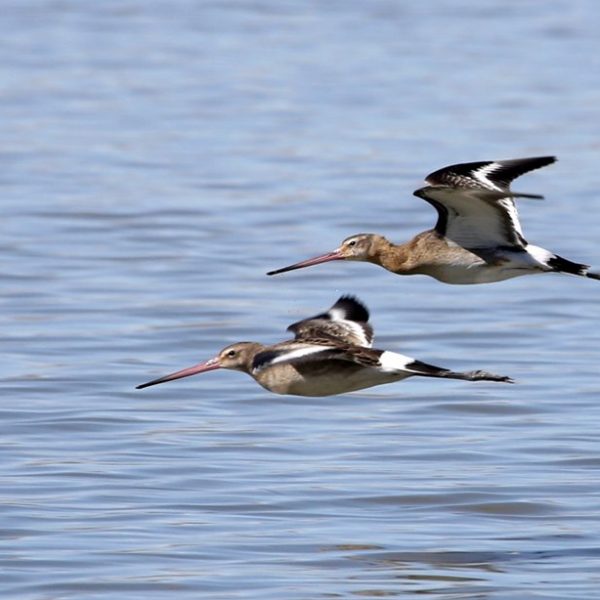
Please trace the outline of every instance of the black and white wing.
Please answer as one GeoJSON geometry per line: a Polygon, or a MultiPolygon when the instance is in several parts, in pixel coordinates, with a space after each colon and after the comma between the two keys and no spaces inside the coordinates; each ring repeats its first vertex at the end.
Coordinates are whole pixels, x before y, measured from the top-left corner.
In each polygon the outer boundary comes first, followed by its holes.
{"type": "Polygon", "coordinates": [[[266,368],[284,364],[289,364],[302,367],[303,366],[320,364],[325,367],[339,361],[348,362],[363,366],[378,366],[382,351],[353,345],[333,342],[327,343],[326,338],[307,338],[306,341],[296,341],[286,342],[272,346],[255,355],[252,364],[252,372],[256,373],[266,368]]]}
{"type": "Polygon", "coordinates": [[[518,159],[465,163],[448,166],[428,175],[426,181],[429,185],[414,191],[415,195],[424,199],[435,207],[438,213],[438,219],[434,230],[466,249],[486,248],[500,246],[508,246],[522,248],[526,246],[514,201],[515,197],[536,198],[543,198],[538,195],[512,192],[509,187],[512,181],[523,174],[555,162],[556,158],[551,156],[518,159]]]}
{"type": "Polygon", "coordinates": [[[306,365],[340,360],[370,366],[377,364],[381,351],[371,349],[373,334],[372,328],[368,323],[369,313],[366,307],[355,297],[346,295],[340,297],[334,305],[325,312],[292,324],[287,329],[295,334],[295,339],[268,347],[253,358],[252,369],[254,373],[266,368],[281,364],[306,365]]]}
{"type": "Polygon", "coordinates": [[[371,347],[373,340],[373,329],[368,323],[369,313],[366,307],[356,298],[352,296],[345,295],[340,297],[337,301],[328,311],[290,325],[287,330],[294,332],[296,340],[301,341],[309,339],[320,339],[338,342],[344,344],[365,347],[371,347]]]}

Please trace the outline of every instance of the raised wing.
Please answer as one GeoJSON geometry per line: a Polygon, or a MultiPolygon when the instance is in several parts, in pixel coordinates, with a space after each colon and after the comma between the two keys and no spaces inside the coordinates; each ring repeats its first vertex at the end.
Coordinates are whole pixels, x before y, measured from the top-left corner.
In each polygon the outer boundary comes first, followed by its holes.
{"type": "Polygon", "coordinates": [[[373,339],[373,329],[368,323],[369,313],[366,307],[355,297],[346,295],[340,297],[336,303],[327,311],[304,320],[295,323],[289,326],[288,330],[294,332],[296,341],[306,341],[315,339],[349,345],[364,347],[371,347],[373,339]]]}
{"type": "Polygon", "coordinates": [[[523,235],[514,201],[514,197],[539,198],[543,196],[512,192],[509,187],[513,180],[523,174],[555,162],[555,157],[545,156],[529,158],[456,164],[439,170],[427,176],[426,181],[429,185],[414,191],[415,195],[424,199],[434,206],[439,214],[435,228],[437,232],[465,248],[472,249],[502,246],[524,247],[526,243],[523,235]]]}

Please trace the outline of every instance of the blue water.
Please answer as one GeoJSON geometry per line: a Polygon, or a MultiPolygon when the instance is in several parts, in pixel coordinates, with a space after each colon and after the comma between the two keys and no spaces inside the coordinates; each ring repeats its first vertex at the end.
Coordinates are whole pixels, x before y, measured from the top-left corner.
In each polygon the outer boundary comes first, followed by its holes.
{"type": "Polygon", "coordinates": [[[0,584],[2,599],[217,599],[304,600],[317,598],[580,599],[596,598],[600,580],[600,379],[599,282],[556,275],[523,278],[486,286],[451,287],[423,277],[399,278],[367,264],[334,263],[267,279],[265,271],[332,249],[348,234],[373,230],[400,242],[433,225],[434,210],[412,194],[428,172],[454,162],[556,153],[559,163],[523,178],[517,189],[546,194],[546,201],[519,204],[527,239],[567,257],[599,267],[600,9],[592,0],[545,2],[524,1],[180,1],[176,2],[5,0],[0,21],[1,255],[0,584]],[[271,395],[242,374],[222,371],[137,392],[134,385],[208,358],[233,341],[252,339],[267,343],[284,339],[287,324],[327,308],[342,293],[356,293],[371,309],[377,345],[460,371],[481,368],[512,376],[517,386],[418,379],[334,398],[306,399],[271,395]]]}

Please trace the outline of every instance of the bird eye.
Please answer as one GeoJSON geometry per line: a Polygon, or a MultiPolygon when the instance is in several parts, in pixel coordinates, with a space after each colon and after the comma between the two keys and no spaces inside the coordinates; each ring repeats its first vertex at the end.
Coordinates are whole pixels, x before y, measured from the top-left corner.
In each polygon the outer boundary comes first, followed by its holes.
{"type": "Polygon", "coordinates": [[[350,247],[352,247],[356,245],[357,241],[355,240],[351,240],[346,244],[350,247]]]}
{"type": "Polygon", "coordinates": [[[228,351],[226,355],[227,357],[232,358],[236,356],[236,351],[232,349],[233,350],[228,351]]]}

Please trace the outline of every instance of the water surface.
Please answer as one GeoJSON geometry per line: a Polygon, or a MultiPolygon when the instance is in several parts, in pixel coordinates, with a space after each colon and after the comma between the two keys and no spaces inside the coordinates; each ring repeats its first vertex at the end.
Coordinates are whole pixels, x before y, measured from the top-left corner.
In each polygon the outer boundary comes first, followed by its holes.
{"type": "Polygon", "coordinates": [[[434,223],[432,207],[411,195],[427,173],[452,162],[557,153],[560,162],[519,181],[519,190],[544,193],[547,200],[519,204],[527,238],[567,257],[600,266],[598,156],[600,133],[599,9],[594,2],[401,2],[116,2],[91,3],[15,0],[4,2],[1,30],[0,112],[2,116],[1,331],[1,582],[2,598],[248,598],[282,600],[377,597],[589,599],[597,594],[600,562],[599,423],[599,283],[563,276],[529,277],[487,286],[451,287],[422,277],[398,278],[367,264],[331,264],[268,279],[264,272],[333,248],[350,233],[375,230],[399,242],[434,223]],[[355,293],[370,306],[378,345],[458,370],[482,368],[515,377],[518,386],[417,379],[335,398],[305,399],[270,395],[241,374],[222,371],[138,392],[135,384],[207,358],[233,340],[282,340],[287,324],[326,308],[342,293],[355,293]]]}

